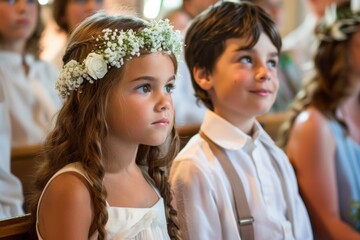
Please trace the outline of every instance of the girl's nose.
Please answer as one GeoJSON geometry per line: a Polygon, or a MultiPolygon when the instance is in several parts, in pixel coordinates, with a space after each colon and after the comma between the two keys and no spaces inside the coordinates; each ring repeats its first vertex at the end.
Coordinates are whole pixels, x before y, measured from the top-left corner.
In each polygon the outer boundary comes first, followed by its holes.
{"type": "Polygon", "coordinates": [[[166,111],[170,109],[172,100],[171,101],[171,96],[169,94],[165,93],[161,93],[160,98],[156,106],[156,109],[159,111],[166,111]]]}

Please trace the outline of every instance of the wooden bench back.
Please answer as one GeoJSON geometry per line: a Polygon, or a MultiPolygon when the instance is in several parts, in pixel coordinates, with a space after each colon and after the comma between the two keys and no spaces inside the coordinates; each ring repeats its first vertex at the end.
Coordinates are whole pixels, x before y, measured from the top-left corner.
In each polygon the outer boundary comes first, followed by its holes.
{"type": "Polygon", "coordinates": [[[29,239],[30,235],[29,233],[31,224],[30,214],[27,214],[22,216],[0,220],[0,240],[22,240],[29,239]]]}
{"type": "Polygon", "coordinates": [[[27,202],[29,193],[31,192],[31,185],[35,176],[36,170],[37,172],[37,167],[39,163],[42,159],[41,150],[42,152],[42,145],[35,145],[31,146],[21,147],[16,148],[12,148],[11,153],[11,170],[14,175],[18,177],[21,182],[23,187],[23,191],[25,199],[25,207],[27,202]]]}

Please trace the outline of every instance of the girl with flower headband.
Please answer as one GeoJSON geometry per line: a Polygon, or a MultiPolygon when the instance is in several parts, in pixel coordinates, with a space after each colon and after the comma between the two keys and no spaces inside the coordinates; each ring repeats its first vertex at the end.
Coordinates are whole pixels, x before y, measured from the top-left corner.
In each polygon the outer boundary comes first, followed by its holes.
{"type": "Polygon", "coordinates": [[[306,84],[298,96],[292,108],[292,116],[284,127],[284,133],[281,145],[286,151],[295,168],[303,198],[307,206],[312,221],[314,232],[319,239],[360,239],[360,217],[354,217],[359,210],[354,208],[360,200],[360,65],[360,1],[347,1],[337,6],[332,6],[326,13],[324,19],[317,28],[317,34],[319,41],[319,46],[314,61],[316,73],[306,84]]]}
{"type": "Polygon", "coordinates": [[[172,196],[167,178],[167,169],[178,150],[179,140],[174,128],[174,114],[171,93],[174,86],[177,62],[182,46],[180,33],[174,30],[167,20],[151,21],[125,16],[109,16],[99,13],[86,19],[71,34],[64,58],[64,65],[56,85],[60,94],[65,100],[63,108],[59,112],[56,124],[46,141],[45,160],[40,167],[37,177],[32,205],[33,227],[40,239],[179,239],[179,229],[177,221],[177,213],[171,204],[172,196]]]}

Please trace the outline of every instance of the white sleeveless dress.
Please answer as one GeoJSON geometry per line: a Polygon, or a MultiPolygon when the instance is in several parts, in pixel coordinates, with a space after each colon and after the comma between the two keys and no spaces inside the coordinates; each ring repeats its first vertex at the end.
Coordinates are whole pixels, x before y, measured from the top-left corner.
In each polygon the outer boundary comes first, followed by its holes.
{"type": "MultiPolygon", "coordinates": [[[[105,227],[107,234],[107,239],[119,240],[121,239],[144,240],[165,240],[170,239],[167,229],[167,225],[165,213],[164,203],[157,190],[155,189],[159,197],[159,199],[156,204],[149,208],[127,208],[107,206],[108,214],[108,221],[105,227]]],[[[38,210],[40,205],[43,195],[51,181],[57,176],[65,172],[75,172],[81,174],[91,185],[91,183],[80,163],[73,163],[66,166],[60,170],[49,180],[42,193],[38,203],[38,210]]],[[[36,227],[37,233],[39,240],[42,240],[38,227],[38,220],[37,220],[36,227]]],[[[92,239],[97,239],[97,233],[89,238],[92,239]]],[[[38,219],[38,211],[37,213],[37,219],[38,219]]]]}

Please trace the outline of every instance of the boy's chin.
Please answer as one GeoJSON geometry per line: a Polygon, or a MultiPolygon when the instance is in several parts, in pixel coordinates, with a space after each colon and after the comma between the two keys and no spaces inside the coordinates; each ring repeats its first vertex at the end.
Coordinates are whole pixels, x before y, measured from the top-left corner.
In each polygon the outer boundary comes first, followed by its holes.
{"type": "Polygon", "coordinates": [[[263,106],[259,107],[259,109],[257,111],[256,116],[264,115],[265,114],[269,112],[271,108],[272,105],[268,105],[270,106],[263,106]]]}

